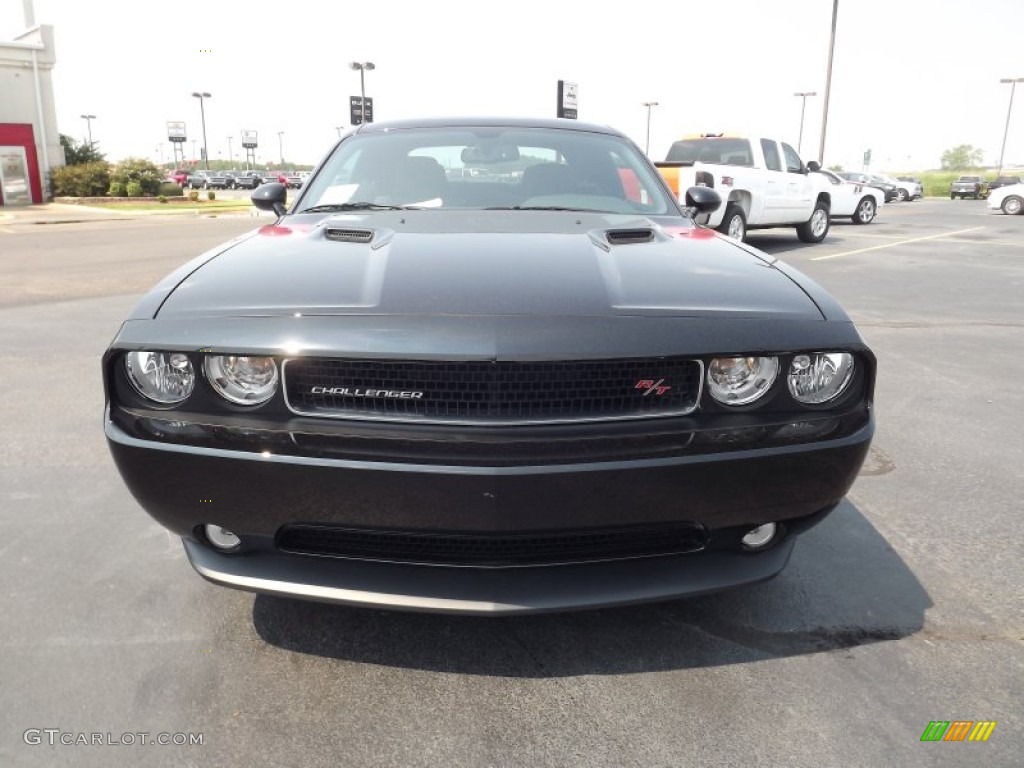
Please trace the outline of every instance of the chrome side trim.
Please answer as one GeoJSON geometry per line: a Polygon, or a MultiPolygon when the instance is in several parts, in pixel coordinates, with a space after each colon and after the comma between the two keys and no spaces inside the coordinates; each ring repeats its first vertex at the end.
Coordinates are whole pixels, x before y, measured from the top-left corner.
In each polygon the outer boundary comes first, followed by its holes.
{"type": "Polygon", "coordinates": [[[699,371],[698,386],[693,406],[687,409],[661,412],[654,414],[634,414],[618,416],[565,419],[513,420],[460,420],[436,419],[425,417],[411,418],[395,415],[337,414],[314,411],[306,411],[295,407],[289,400],[287,382],[287,364],[296,358],[285,358],[281,364],[281,380],[282,392],[286,406],[293,414],[306,417],[364,421],[409,423],[456,426],[527,426],[596,423],[678,417],[692,414],[699,408],[702,397],[705,378],[705,369],[703,359],[694,359],[687,361],[697,363],[699,371]]]}

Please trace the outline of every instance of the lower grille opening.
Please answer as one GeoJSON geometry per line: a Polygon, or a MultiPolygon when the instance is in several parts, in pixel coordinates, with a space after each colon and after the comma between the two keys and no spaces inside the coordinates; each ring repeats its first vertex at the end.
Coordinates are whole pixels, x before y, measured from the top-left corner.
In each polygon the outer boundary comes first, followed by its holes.
{"type": "Polygon", "coordinates": [[[283,527],[277,534],[277,547],[288,553],[419,564],[477,567],[522,567],[636,558],[696,552],[706,547],[708,537],[704,528],[697,523],[675,523],[659,525],[503,534],[457,533],[356,529],[311,525],[292,525],[283,527]]]}

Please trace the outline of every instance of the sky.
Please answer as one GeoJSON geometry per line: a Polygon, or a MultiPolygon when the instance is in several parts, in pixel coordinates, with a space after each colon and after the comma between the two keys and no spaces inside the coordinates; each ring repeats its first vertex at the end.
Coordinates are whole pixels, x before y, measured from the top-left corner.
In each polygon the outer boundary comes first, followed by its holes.
{"type": "MultiPolygon", "coordinates": [[[[57,64],[53,75],[59,130],[81,141],[87,133],[82,114],[93,114],[92,137],[111,161],[131,156],[170,160],[166,121],[186,121],[188,157],[203,143],[197,90],[213,94],[204,104],[210,158],[228,158],[229,149],[242,166],[241,129],[258,130],[257,161],[315,163],[337,141],[337,126],[348,126],[349,97],[359,94],[359,73],[349,68],[351,61],[372,61],[377,67],[366,74],[366,93],[374,99],[375,120],[452,115],[555,116],[557,80],[578,83],[580,120],[614,126],[645,147],[648,109],[642,103],[652,100],[649,155],[662,160],[672,140],[690,132],[738,132],[799,143],[802,90],[818,93],[808,99],[800,152],[806,160],[818,156],[833,0],[649,0],[640,3],[521,1],[512,3],[394,0],[203,0],[34,0],[36,21],[55,27],[57,64]]],[[[840,0],[824,163],[860,170],[864,151],[871,148],[873,172],[937,169],[943,150],[964,143],[982,149],[985,164],[997,162],[1011,93],[999,79],[1024,77],[1024,0],[840,0]]],[[[1003,164],[1024,166],[1024,85],[1016,97],[1003,164]]],[[[0,0],[0,38],[10,39],[24,29],[23,0],[0,0]]]]}

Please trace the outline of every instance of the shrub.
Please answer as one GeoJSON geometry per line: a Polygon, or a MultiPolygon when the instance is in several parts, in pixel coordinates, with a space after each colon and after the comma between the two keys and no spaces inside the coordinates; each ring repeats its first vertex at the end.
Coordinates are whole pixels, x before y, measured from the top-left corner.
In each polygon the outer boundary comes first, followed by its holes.
{"type": "Polygon", "coordinates": [[[136,181],[130,181],[125,186],[126,193],[128,197],[138,197],[142,196],[142,186],[140,182],[136,181]]]}
{"type": "Polygon", "coordinates": [[[168,203],[168,199],[166,195],[160,194],[158,198],[159,203],[164,204],[168,203]]]}
{"type": "Polygon", "coordinates": [[[59,167],[52,170],[51,178],[54,195],[59,196],[90,197],[100,197],[106,194],[110,186],[111,181],[109,164],[103,161],[59,167]]]}
{"type": "Polygon", "coordinates": [[[167,181],[161,183],[161,184],[157,191],[159,195],[167,197],[183,197],[184,193],[183,189],[176,182],[165,182],[167,181]]]}
{"type": "Polygon", "coordinates": [[[127,185],[132,182],[137,182],[140,186],[140,193],[146,195],[156,195],[159,189],[164,176],[159,168],[150,161],[140,158],[127,158],[115,166],[111,173],[111,180],[127,185]]]}
{"type": "Polygon", "coordinates": [[[113,197],[123,197],[126,195],[125,184],[117,181],[112,181],[109,188],[107,195],[113,197]]]}
{"type": "Polygon", "coordinates": [[[189,201],[196,202],[199,198],[199,191],[194,189],[189,191],[188,195],[189,201]]]}
{"type": "Polygon", "coordinates": [[[211,190],[207,192],[207,199],[210,201],[214,201],[216,196],[215,195],[214,191],[211,190]]]}

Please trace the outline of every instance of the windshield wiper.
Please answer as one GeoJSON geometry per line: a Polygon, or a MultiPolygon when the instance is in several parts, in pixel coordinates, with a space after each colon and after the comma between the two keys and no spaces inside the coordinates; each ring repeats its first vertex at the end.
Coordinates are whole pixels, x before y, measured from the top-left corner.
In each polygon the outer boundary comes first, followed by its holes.
{"type": "Polygon", "coordinates": [[[319,205],[310,207],[297,212],[298,213],[308,213],[331,212],[363,210],[422,210],[422,208],[415,206],[408,206],[379,204],[368,202],[352,202],[348,203],[319,205]]]}
{"type": "Polygon", "coordinates": [[[609,213],[609,211],[595,209],[560,206],[517,206],[502,206],[488,207],[483,210],[511,210],[534,211],[552,211],[575,212],[609,213]]]}

